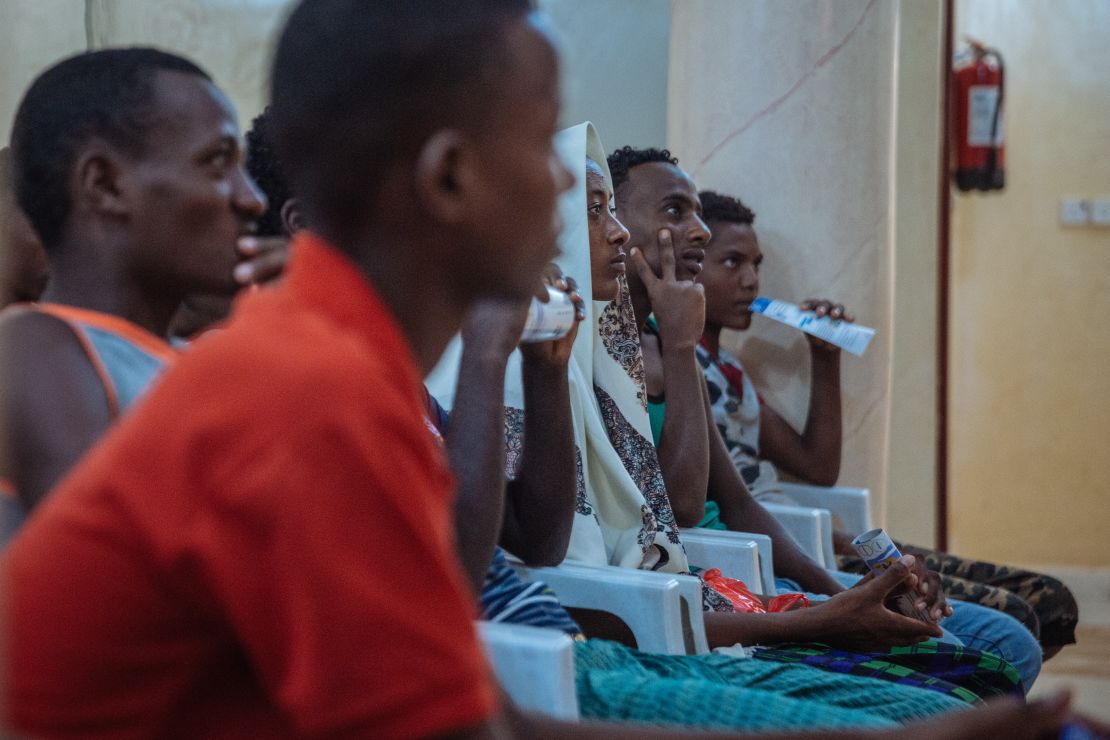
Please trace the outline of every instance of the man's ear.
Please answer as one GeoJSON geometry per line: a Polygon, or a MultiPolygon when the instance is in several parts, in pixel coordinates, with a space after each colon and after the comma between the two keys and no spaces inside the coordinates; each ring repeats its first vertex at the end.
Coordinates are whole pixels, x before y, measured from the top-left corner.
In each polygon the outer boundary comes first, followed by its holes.
{"type": "Polygon", "coordinates": [[[435,133],[425,141],[417,156],[414,173],[416,194],[420,206],[443,223],[457,223],[467,217],[477,182],[474,155],[465,137],[459,131],[444,129],[435,133]]]}
{"type": "Polygon", "coordinates": [[[74,174],[76,187],[76,204],[82,205],[93,212],[117,216],[126,216],[130,211],[131,205],[128,201],[128,190],[122,181],[123,172],[119,155],[105,145],[94,145],[86,148],[77,161],[74,174]]]}
{"type": "Polygon", "coordinates": [[[280,215],[283,227],[288,235],[292,235],[306,227],[302,211],[299,202],[297,198],[290,198],[285,201],[280,210],[280,215]]]}

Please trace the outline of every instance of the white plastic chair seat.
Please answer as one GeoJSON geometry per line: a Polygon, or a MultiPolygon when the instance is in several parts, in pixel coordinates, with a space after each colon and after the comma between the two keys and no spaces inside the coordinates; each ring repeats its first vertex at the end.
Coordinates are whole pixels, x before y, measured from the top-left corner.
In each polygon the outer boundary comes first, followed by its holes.
{"type": "Polygon", "coordinates": [[[528,626],[479,621],[477,627],[486,652],[498,681],[516,705],[522,709],[546,714],[559,719],[575,721],[580,717],[576,693],[573,640],[559,631],[528,626]]]}

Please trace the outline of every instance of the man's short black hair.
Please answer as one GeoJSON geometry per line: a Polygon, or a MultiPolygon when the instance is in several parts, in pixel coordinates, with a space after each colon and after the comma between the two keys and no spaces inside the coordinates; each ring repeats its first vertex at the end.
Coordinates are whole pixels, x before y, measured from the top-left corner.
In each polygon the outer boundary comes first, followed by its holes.
{"type": "Polygon", "coordinates": [[[368,189],[403,157],[414,156],[429,134],[442,126],[480,126],[500,91],[496,73],[508,63],[503,29],[507,23],[532,10],[530,0],[470,0],[463,2],[425,0],[302,0],[289,18],[278,43],[273,70],[271,124],[273,142],[290,186],[312,219],[327,221],[329,230],[349,229],[367,216],[368,189]]]}
{"type": "Polygon", "coordinates": [[[678,159],[671,154],[668,149],[646,148],[641,149],[629,146],[625,146],[613,151],[607,158],[608,164],[613,182],[614,192],[628,179],[630,170],[635,166],[648,163],[661,162],[678,166],[678,159]]]}
{"type": "Polygon", "coordinates": [[[706,190],[699,193],[702,206],[702,219],[707,222],[712,221],[736,223],[750,226],[754,224],[755,213],[737,198],[711,191],[706,190]]]}
{"type": "Polygon", "coordinates": [[[155,95],[153,79],[157,71],[174,71],[211,79],[201,68],[184,58],[151,48],[120,48],[85,52],[61,61],[40,75],[31,85],[20,104],[13,125],[12,136],[15,188],[18,200],[48,251],[60,240],[72,206],[68,185],[73,168],[83,145],[93,138],[101,138],[135,157],[142,154],[155,95]]]}
{"type": "Polygon", "coordinates": [[[285,230],[281,212],[283,206],[292,196],[273,145],[270,130],[270,108],[268,107],[253,120],[251,128],[246,135],[247,152],[246,159],[246,167],[251,177],[266,196],[268,204],[267,212],[257,221],[257,232],[259,236],[284,236],[285,230]]]}

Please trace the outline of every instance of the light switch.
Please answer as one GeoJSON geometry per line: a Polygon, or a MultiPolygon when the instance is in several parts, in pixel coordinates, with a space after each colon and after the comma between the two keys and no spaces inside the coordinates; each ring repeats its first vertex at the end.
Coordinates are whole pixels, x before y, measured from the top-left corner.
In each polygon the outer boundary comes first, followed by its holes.
{"type": "Polygon", "coordinates": [[[1101,226],[1110,226],[1110,195],[1104,195],[1092,200],[1089,213],[1091,224],[1101,226]]]}
{"type": "Polygon", "coordinates": [[[1086,226],[1090,221],[1090,204],[1087,200],[1077,197],[1063,197],[1060,203],[1060,220],[1062,225],[1067,226],[1086,226]]]}

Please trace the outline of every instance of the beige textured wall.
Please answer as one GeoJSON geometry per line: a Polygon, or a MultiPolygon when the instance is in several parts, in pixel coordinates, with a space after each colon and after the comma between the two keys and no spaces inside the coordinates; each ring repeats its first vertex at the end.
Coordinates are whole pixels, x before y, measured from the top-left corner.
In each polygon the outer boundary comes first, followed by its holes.
{"type": "MultiPolygon", "coordinates": [[[[7,141],[10,121],[22,92],[37,73],[57,59],[84,49],[119,45],[150,44],[189,56],[206,68],[237,104],[243,126],[263,107],[273,38],[294,0],[4,0],[0,4],[0,135],[7,141]]],[[[662,145],[665,135],[671,0],[539,0],[538,6],[548,14],[564,45],[565,124],[593,119],[610,149],[625,142],[641,146],[662,145]]]]}
{"type": "MultiPolygon", "coordinates": [[[[879,330],[865,358],[843,357],[845,440],[841,483],[872,488],[878,514],[897,535],[927,543],[932,541],[933,449],[932,426],[935,269],[931,269],[935,239],[940,23],[940,3],[851,0],[768,3],[751,0],[687,0],[675,4],[672,34],[668,143],[701,185],[740,195],[757,213],[756,225],[766,257],[761,292],[796,302],[812,295],[844,300],[862,322],[879,330]]],[[[741,354],[767,401],[798,425],[804,420],[808,391],[808,352],[801,334],[758,319],[743,339],[741,354]]]]}
{"type": "Polygon", "coordinates": [[[1059,196],[1110,194],[1110,5],[1103,0],[1057,0],[1047,3],[1000,0],[958,0],[957,33],[969,33],[1001,49],[1007,63],[1007,189],[1000,194],[956,196],[953,212],[951,446],[952,541],[960,552],[1004,560],[1096,566],[1110,565],[1110,461],[1106,441],[1110,418],[1110,333],[1101,326],[1110,309],[1110,229],[1062,229],[1058,224],[1059,196]]]}
{"type": "Polygon", "coordinates": [[[886,492],[886,526],[908,542],[935,545],[937,417],[936,369],[938,268],[937,259],[939,200],[937,179],[940,165],[943,34],[943,4],[938,0],[899,0],[897,27],[897,71],[895,99],[893,266],[893,308],[889,450],[886,492]]]}
{"type": "Polygon", "coordinates": [[[538,7],[546,13],[562,44],[564,108],[562,112],[563,124],[569,126],[588,120],[594,122],[608,151],[626,144],[638,146],[661,146],[666,137],[668,61],[667,49],[671,23],[671,0],[539,0],[538,7]]]}
{"type": "Polygon", "coordinates": [[[87,48],[128,45],[151,45],[185,55],[200,63],[229,94],[239,109],[241,123],[245,125],[263,108],[273,39],[292,0],[60,0],[2,0],[0,8],[0,137],[7,142],[12,117],[25,88],[41,70],[59,59],[87,48]]]}
{"type": "Polygon", "coordinates": [[[58,59],[86,49],[85,8],[84,0],[1,0],[0,5],[0,145],[6,145],[9,139],[12,119],[24,91],[37,74],[58,59]]]}
{"type": "Polygon", "coordinates": [[[133,45],[151,45],[186,56],[199,63],[230,96],[238,108],[241,126],[246,127],[263,107],[267,98],[268,72],[272,55],[272,44],[288,9],[293,4],[290,0],[105,0],[88,0],[89,36],[93,48],[133,45]]]}

